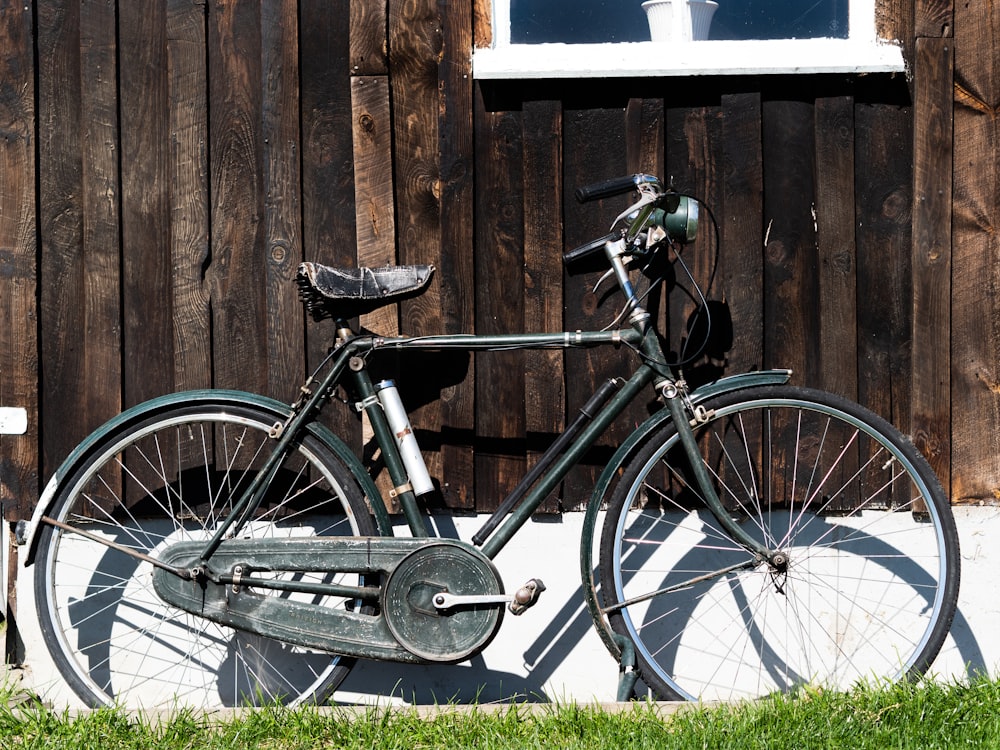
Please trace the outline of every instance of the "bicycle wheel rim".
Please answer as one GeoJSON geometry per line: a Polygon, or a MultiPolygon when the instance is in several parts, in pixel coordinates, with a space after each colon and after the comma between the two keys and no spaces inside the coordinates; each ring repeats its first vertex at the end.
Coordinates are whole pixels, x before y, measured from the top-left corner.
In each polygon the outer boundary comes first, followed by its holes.
{"type": "MultiPolygon", "coordinates": [[[[879,445],[879,457],[883,465],[901,467],[893,480],[913,482],[914,496],[925,499],[928,523],[909,522],[912,513],[876,509],[877,494],[851,511],[826,512],[825,528],[801,505],[784,512],[763,502],[755,519],[747,499],[738,510],[770,548],[787,548],[791,563],[780,585],[765,566],[757,565],[691,585],[688,602],[669,614],[667,605],[638,604],[613,611],[611,625],[635,642],[644,677],[650,674],[654,690],[685,699],[715,700],[757,696],[813,684],[843,689],[863,679],[896,679],[924,672],[941,646],[954,613],[958,582],[957,535],[943,493],[922,457],[883,420],[849,402],[802,389],[783,389],[794,396],[778,396],[782,389],[760,389],[768,394],[754,399],[742,394],[712,403],[713,423],[699,432],[699,442],[716,426],[752,412],[794,410],[828,420],[879,445]],[[794,538],[812,523],[813,542],[794,538]],[[718,619],[719,632],[709,633],[709,612],[718,619]],[[862,627],[853,623],[864,615],[875,624],[862,627]],[[907,560],[918,560],[921,572],[909,569],[907,560]],[[758,671],[741,667],[759,659],[758,671]],[[780,534],[780,513],[789,513],[780,534]],[[821,548],[829,560],[808,552],[821,548]],[[833,587],[849,585],[848,593],[836,592],[833,587]],[[812,641],[829,637],[825,647],[812,641]],[[774,593],[777,586],[785,586],[782,596],[774,593]],[[651,632],[674,629],[660,637],[651,632]],[[822,602],[830,611],[817,613],[822,602]],[[899,609],[884,615],[890,604],[899,609]],[[878,587],[883,601],[873,598],[878,587]],[[704,630],[699,641],[693,631],[704,630]]],[[[738,565],[735,544],[709,515],[673,507],[677,519],[655,519],[670,531],[653,527],[653,513],[628,510],[644,503],[639,493],[650,491],[642,483],[677,444],[677,434],[670,427],[665,442],[621,481],[629,489],[623,501],[612,504],[617,511],[608,569],[603,573],[613,589],[603,595],[608,604],[726,567],[719,560],[738,565]],[[677,549],[659,550],[660,564],[645,580],[634,559],[647,554],[662,533],[677,549]],[[676,572],[696,556],[682,551],[700,533],[699,553],[717,562],[676,572]]],[[[763,471],[740,486],[724,489],[732,504],[741,493],[770,499],[763,471]]],[[[797,479],[800,491],[818,487],[804,477],[801,466],[797,479]]],[[[725,461],[736,465],[740,459],[719,449],[725,461]]],[[[872,455],[864,472],[874,471],[872,455]]]]}
{"type": "MultiPolygon", "coordinates": [[[[349,671],[350,660],[300,649],[217,625],[163,604],[151,590],[152,566],[86,538],[44,527],[36,567],[36,598],[43,632],[58,668],[87,705],[223,707],[278,702],[291,704],[324,699],[349,671]],[[82,580],[73,580],[72,568],[82,569],[82,580]]],[[[95,532],[149,555],[175,542],[208,538],[229,508],[230,498],[246,480],[264,451],[275,416],[256,408],[226,406],[171,409],[113,435],[68,479],[52,512],[56,520],[86,523],[95,532]],[[223,467],[198,482],[181,470],[162,481],[165,488],[175,483],[178,491],[148,486],[131,476],[138,464],[148,474],[170,474],[169,464],[187,467],[159,438],[194,433],[194,444],[185,444],[183,453],[202,451],[223,467]],[[155,501],[144,501],[155,521],[143,518],[124,502],[126,482],[155,501]],[[103,476],[111,465],[122,475],[118,498],[103,476]],[[193,501],[183,497],[185,487],[198,486],[202,492],[193,501]],[[95,486],[103,493],[98,504],[92,499],[95,486]],[[110,509],[94,509],[103,502],[110,509]]],[[[318,441],[307,436],[293,454],[299,474],[287,490],[283,508],[272,507],[244,529],[240,536],[319,534],[373,535],[374,531],[359,494],[346,471],[318,441]],[[330,496],[310,513],[298,504],[307,494],[325,494],[330,496]]]]}

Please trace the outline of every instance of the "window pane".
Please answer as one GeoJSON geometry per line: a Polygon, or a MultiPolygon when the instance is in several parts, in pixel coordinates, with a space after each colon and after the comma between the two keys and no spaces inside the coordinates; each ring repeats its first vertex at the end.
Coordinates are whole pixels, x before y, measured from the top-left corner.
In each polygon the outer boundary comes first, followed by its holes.
{"type": "Polygon", "coordinates": [[[721,0],[712,21],[709,39],[776,39],[825,37],[848,38],[848,0],[721,0]]]}
{"type": "Polygon", "coordinates": [[[556,42],[586,43],[649,41],[650,36],[645,14],[641,6],[641,0],[510,0],[511,18],[511,42],[515,44],[556,42]]]}
{"type": "MultiPolygon", "coordinates": [[[[517,44],[554,42],[586,43],[646,41],[650,39],[649,27],[640,0],[510,0],[511,42],[517,44]]],[[[721,0],[712,22],[709,39],[772,39],[827,37],[848,38],[849,0],[721,0]]]]}

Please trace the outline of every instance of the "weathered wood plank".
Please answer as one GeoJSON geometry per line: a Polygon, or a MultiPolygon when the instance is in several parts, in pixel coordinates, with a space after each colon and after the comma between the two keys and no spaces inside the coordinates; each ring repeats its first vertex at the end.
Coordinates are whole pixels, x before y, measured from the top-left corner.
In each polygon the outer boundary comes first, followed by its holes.
{"type": "MultiPolygon", "coordinates": [[[[436,0],[391,0],[389,4],[390,80],[393,111],[394,161],[397,219],[397,254],[400,264],[440,264],[442,254],[441,237],[441,192],[439,142],[439,76],[438,63],[442,50],[441,24],[436,0]]],[[[400,303],[401,331],[414,335],[440,333],[442,329],[440,292],[437,284],[432,284],[421,296],[400,303]]],[[[415,431],[437,432],[441,424],[441,405],[436,393],[415,394],[403,392],[415,431]]],[[[441,453],[424,451],[424,457],[432,477],[441,478],[441,453]]],[[[419,359],[407,356],[404,363],[407,368],[419,369],[419,359]]],[[[407,378],[399,378],[404,389],[408,386],[407,378]]]]}
{"type": "Polygon", "coordinates": [[[797,383],[806,384],[818,382],[819,315],[815,302],[818,298],[816,236],[813,212],[815,208],[814,177],[815,163],[814,114],[812,101],[786,98],[786,91],[778,91],[776,97],[763,101],[763,135],[765,251],[764,278],[764,366],[792,368],[797,383]]]}
{"type": "MultiPolygon", "coordinates": [[[[580,205],[575,199],[574,192],[579,186],[627,174],[627,158],[625,116],[623,109],[567,109],[564,104],[563,127],[563,146],[564,180],[563,191],[564,239],[567,251],[606,234],[612,221],[628,203],[624,196],[580,205]]],[[[596,271],[584,273],[575,268],[568,269],[564,282],[565,330],[600,330],[610,323],[620,311],[621,294],[607,294],[612,285],[606,283],[597,295],[592,291],[602,272],[596,271]]],[[[627,374],[629,361],[614,362],[622,353],[606,348],[592,350],[568,350],[565,357],[567,414],[573,415],[608,377],[627,374]]],[[[607,457],[607,447],[617,444],[622,434],[611,430],[585,464],[573,469],[564,482],[563,505],[564,510],[579,509],[588,500],[598,473],[607,457]]]]}
{"type": "MultiPolygon", "coordinates": [[[[357,239],[357,265],[373,267],[396,265],[396,250],[394,190],[392,167],[392,127],[390,111],[388,76],[353,76],[351,82],[357,239]]],[[[399,305],[392,304],[361,316],[360,323],[363,328],[385,336],[399,336],[399,305]]],[[[389,497],[393,482],[384,470],[376,476],[383,497],[389,497]]],[[[362,417],[363,439],[374,451],[373,433],[366,417],[362,417]]],[[[390,511],[399,512],[398,504],[394,500],[390,505],[390,511]]]]}
{"type": "Polygon", "coordinates": [[[491,0],[473,0],[474,30],[474,41],[476,47],[489,47],[493,41],[492,16],[492,5],[491,0]]]}
{"type": "Polygon", "coordinates": [[[915,16],[915,34],[918,39],[925,37],[952,37],[954,26],[954,0],[914,0],[915,16]]]}
{"type": "MultiPolygon", "coordinates": [[[[524,230],[522,129],[520,112],[477,112],[476,146],[476,253],[476,332],[485,334],[518,332],[524,325],[524,230]]],[[[475,506],[478,511],[491,511],[516,484],[525,471],[525,359],[522,351],[483,354],[476,358],[475,377],[477,393],[486,395],[480,399],[476,423],[475,506]]]]}
{"type": "MultiPolygon", "coordinates": [[[[333,265],[351,266],[357,262],[352,127],[351,86],[346,72],[349,68],[349,40],[343,32],[343,25],[329,20],[347,18],[350,11],[350,0],[299,0],[299,27],[302,129],[302,178],[303,246],[306,259],[333,265]]],[[[334,431],[360,454],[362,450],[360,423],[352,409],[332,405],[321,417],[334,431]]],[[[334,333],[332,321],[307,325],[307,352],[310,371],[321,363],[333,341],[334,333]]]]}
{"type": "Polygon", "coordinates": [[[0,332],[0,407],[25,409],[28,428],[23,435],[0,435],[0,504],[8,521],[29,516],[39,492],[38,318],[37,302],[37,218],[35,210],[35,160],[34,35],[32,9],[27,7],[22,11],[13,10],[0,16],[0,48],[5,52],[0,58],[0,129],[5,135],[0,141],[0,319],[6,321],[0,332]]]}
{"type": "MultiPolygon", "coordinates": [[[[525,102],[523,111],[524,239],[524,330],[533,332],[562,331],[563,315],[562,264],[563,240],[560,216],[563,191],[562,180],[562,111],[560,101],[525,102]]],[[[540,455],[565,426],[564,353],[560,350],[536,350],[525,353],[525,404],[528,468],[534,465],[540,455]]],[[[558,497],[552,496],[541,508],[542,512],[558,512],[558,497]]]]}
{"type": "Polygon", "coordinates": [[[167,49],[169,77],[170,197],[169,255],[172,265],[172,293],[174,381],[177,390],[209,387],[212,382],[211,315],[208,290],[204,281],[205,268],[210,256],[207,81],[205,6],[198,0],[167,0],[167,49]]]}
{"type": "MultiPolygon", "coordinates": [[[[718,306],[720,290],[709,286],[715,279],[718,258],[721,248],[717,247],[710,212],[706,209],[701,217],[699,237],[695,243],[682,249],[680,259],[674,262],[677,289],[670,296],[664,331],[668,337],[674,360],[684,363],[685,378],[694,386],[719,377],[726,356],[725,341],[716,335],[725,331],[724,320],[720,318],[721,310],[718,306]],[[706,310],[682,267],[687,268],[711,303],[706,310]]],[[[666,171],[677,189],[702,201],[707,209],[716,210],[723,202],[724,151],[719,145],[722,140],[721,108],[717,102],[692,106],[668,107],[666,114],[666,171]]]]}
{"type": "MultiPolygon", "coordinates": [[[[396,265],[394,189],[392,170],[392,126],[390,112],[388,79],[384,76],[358,76],[351,79],[357,239],[357,264],[364,266],[375,267],[396,265]]],[[[362,316],[361,321],[362,326],[385,336],[399,335],[398,305],[391,305],[362,316]]]]}
{"type": "Polygon", "coordinates": [[[874,102],[868,97],[855,103],[855,219],[857,252],[856,295],[858,335],[858,401],[891,421],[904,432],[909,429],[909,404],[911,389],[911,278],[912,112],[910,108],[886,103],[877,95],[874,102]]]}
{"type": "Polygon", "coordinates": [[[266,329],[269,394],[287,402],[293,401],[304,378],[305,360],[302,350],[303,310],[296,293],[295,278],[298,266],[302,260],[299,89],[299,53],[296,0],[265,0],[261,3],[262,135],[263,206],[264,234],[263,243],[266,295],[266,329]]]}
{"type": "Polygon", "coordinates": [[[914,0],[876,0],[875,21],[877,36],[881,39],[894,41],[902,44],[905,59],[909,64],[914,58],[914,51],[915,5],[914,0]]]}
{"type": "MultiPolygon", "coordinates": [[[[759,92],[722,95],[721,101],[722,111],[722,148],[725,174],[721,206],[716,207],[719,224],[721,292],[734,329],[733,343],[727,354],[727,370],[732,374],[762,367],[763,360],[763,305],[761,280],[763,276],[763,194],[761,100],[759,92]]],[[[707,215],[702,222],[700,245],[710,239],[711,221],[707,215]]]]}
{"type": "Polygon", "coordinates": [[[816,197],[815,217],[818,252],[819,320],[819,353],[821,364],[817,386],[852,399],[857,398],[857,371],[856,268],[854,174],[854,101],[852,96],[831,96],[818,98],[815,104],[816,197]]]}
{"type": "Polygon", "coordinates": [[[1000,66],[997,53],[997,29],[1000,24],[1000,10],[992,3],[965,3],[956,8],[954,78],[954,197],[951,306],[952,398],[952,499],[958,503],[996,503],[1000,496],[1000,394],[1000,244],[997,239],[998,209],[1000,202],[1000,175],[996,155],[1000,146],[1000,66]]]}
{"type": "Polygon", "coordinates": [[[350,32],[350,74],[363,76],[380,75],[388,72],[387,63],[387,3],[383,0],[354,0],[350,5],[349,26],[350,32]]]}
{"type": "Polygon", "coordinates": [[[170,207],[169,122],[166,9],[161,2],[144,8],[134,3],[120,9],[121,56],[126,63],[121,66],[122,242],[125,250],[122,259],[124,397],[128,406],[174,390],[172,263],[169,251],[170,207]]]}
{"type": "Polygon", "coordinates": [[[645,173],[657,176],[666,181],[668,177],[665,172],[664,153],[664,137],[665,117],[663,100],[656,98],[631,98],[626,109],[626,119],[627,173],[645,173]]]}
{"type": "Polygon", "coordinates": [[[951,463],[951,327],[952,259],[951,250],[953,153],[952,92],[954,43],[949,39],[918,39],[916,48],[914,120],[913,307],[913,386],[911,408],[912,420],[911,429],[915,443],[927,457],[945,487],[950,485],[951,463]]]}
{"type": "Polygon", "coordinates": [[[216,5],[209,15],[208,52],[210,77],[209,104],[211,113],[212,236],[213,258],[208,274],[211,291],[213,312],[215,383],[221,387],[236,387],[262,393],[269,392],[267,352],[267,340],[264,334],[266,306],[264,288],[260,281],[265,276],[261,143],[261,34],[259,9],[249,4],[216,5]]]}
{"type": "Polygon", "coordinates": [[[43,473],[48,474],[88,432],[117,411],[121,401],[121,369],[118,336],[120,285],[117,231],[118,215],[116,147],[114,16],[111,8],[100,31],[101,18],[89,17],[84,33],[79,8],[46,6],[38,12],[39,233],[41,241],[41,287],[40,300],[43,424],[43,473]],[[85,87],[76,85],[86,64],[104,60],[100,79],[85,87]],[[83,140],[89,136],[99,139],[91,151],[86,151],[83,140]],[[110,274],[98,282],[102,268],[110,274]]]}
{"type": "MultiPolygon", "coordinates": [[[[473,25],[471,4],[439,1],[439,14],[442,25],[442,62],[438,69],[439,90],[438,142],[441,189],[441,251],[436,285],[439,290],[443,332],[458,333],[473,331],[475,324],[474,204],[474,100],[471,60],[473,25]]],[[[471,357],[458,357],[455,363],[455,371],[440,393],[441,445],[441,489],[445,505],[454,508],[471,508],[474,504],[474,460],[468,443],[475,426],[475,380],[471,357]]]]}

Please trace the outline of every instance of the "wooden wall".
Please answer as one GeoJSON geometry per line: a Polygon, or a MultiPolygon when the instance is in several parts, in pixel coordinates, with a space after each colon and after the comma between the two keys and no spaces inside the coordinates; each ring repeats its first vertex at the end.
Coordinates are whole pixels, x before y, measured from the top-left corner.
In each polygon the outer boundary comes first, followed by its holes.
{"type": "MultiPolygon", "coordinates": [[[[596,274],[566,275],[559,252],[603,233],[620,204],[578,205],[571,197],[576,185],[639,170],[673,177],[678,187],[704,197],[718,221],[719,247],[707,231],[687,256],[703,282],[718,268],[712,299],[734,319],[735,340],[699,363],[699,374],[792,366],[796,379],[860,399],[913,435],[959,503],[993,502],[1000,496],[997,262],[999,12],[992,4],[929,0],[879,0],[881,33],[903,41],[909,76],[788,76],[475,83],[470,65],[473,43],[489,43],[489,9],[483,1],[177,0],[118,4],[40,1],[0,5],[0,387],[0,406],[24,406],[31,422],[26,436],[0,436],[0,498],[9,521],[30,514],[41,485],[78,440],[121,408],[172,390],[212,386],[243,388],[287,400],[330,343],[330,327],[307,323],[290,280],[303,258],[334,264],[434,263],[439,269],[429,293],[362,322],[385,333],[491,332],[602,328],[615,314],[614,304],[591,293],[596,274]]],[[[485,354],[441,363],[410,359],[382,363],[401,378],[432,473],[442,481],[441,502],[458,509],[489,510],[600,382],[626,365],[592,351],[485,354]]],[[[571,478],[547,510],[578,507],[598,466],[627,423],[571,478]]],[[[330,416],[335,427],[362,452],[364,429],[345,408],[330,416]]],[[[666,318],[683,326],[685,302],[663,304],[666,318]]]]}

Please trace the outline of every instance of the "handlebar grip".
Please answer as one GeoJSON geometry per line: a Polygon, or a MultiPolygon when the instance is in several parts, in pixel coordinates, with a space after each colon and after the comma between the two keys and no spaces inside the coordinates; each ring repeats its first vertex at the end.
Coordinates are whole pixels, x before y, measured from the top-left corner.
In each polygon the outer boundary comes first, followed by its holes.
{"type": "Polygon", "coordinates": [[[619,235],[611,232],[610,234],[592,241],[569,251],[563,254],[563,258],[564,264],[568,265],[588,256],[597,251],[602,250],[607,242],[617,239],[619,235]]]}
{"type": "Polygon", "coordinates": [[[581,187],[576,190],[576,199],[581,203],[627,193],[636,189],[636,175],[629,175],[623,177],[615,178],[581,187]]]}

